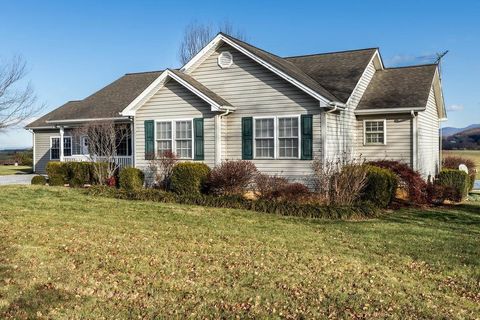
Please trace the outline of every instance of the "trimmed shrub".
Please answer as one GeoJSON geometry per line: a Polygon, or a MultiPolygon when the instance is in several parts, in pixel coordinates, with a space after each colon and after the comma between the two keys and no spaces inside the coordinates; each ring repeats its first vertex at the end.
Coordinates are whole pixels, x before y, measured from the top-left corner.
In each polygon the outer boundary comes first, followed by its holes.
{"type": "Polygon", "coordinates": [[[46,183],[46,178],[43,176],[39,175],[32,177],[31,184],[34,185],[45,185],[46,183]]]}
{"type": "Polygon", "coordinates": [[[374,161],[367,163],[369,164],[378,167],[390,170],[397,175],[399,186],[403,187],[407,190],[410,202],[414,204],[419,205],[425,204],[428,202],[427,195],[427,183],[424,181],[419,173],[410,168],[408,164],[390,160],[384,160],[380,161],[374,161]]]}
{"type": "Polygon", "coordinates": [[[246,192],[248,187],[252,182],[257,172],[257,168],[253,162],[241,160],[237,160],[235,161],[225,161],[211,171],[207,180],[207,185],[210,192],[219,195],[234,195],[232,194],[242,195],[246,192]]]}
{"type": "Polygon", "coordinates": [[[170,187],[172,191],[178,194],[197,194],[201,193],[204,188],[205,183],[210,172],[210,168],[206,164],[202,163],[190,162],[182,162],[175,165],[173,169],[170,183],[170,187]]]}
{"type": "Polygon", "coordinates": [[[129,167],[121,170],[119,176],[119,184],[120,188],[131,191],[140,189],[143,187],[144,179],[144,172],[136,168],[129,167]]]}
{"type": "Polygon", "coordinates": [[[68,167],[67,167],[65,162],[54,162],[52,161],[47,163],[46,170],[48,177],[55,176],[59,176],[63,178],[65,182],[66,181],[68,180],[68,167]]]}
{"type": "Polygon", "coordinates": [[[451,169],[443,169],[439,174],[436,179],[435,183],[448,188],[452,188],[453,192],[445,197],[448,200],[459,202],[468,195],[470,183],[470,179],[467,173],[463,171],[459,170],[451,169]]]}
{"type": "Polygon", "coordinates": [[[59,175],[52,175],[54,176],[49,176],[48,181],[49,186],[64,186],[66,182],[65,181],[63,177],[59,175]]]}
{"type": "Polygon", "coordinates": [[[459,169],[459,165],[462,164],[466,165],[468,169],[468,173],[470,180],[469,186],[469,190],[470,192],[473,188],[476,177],[476,167],[475,162],[469,159],[457,156],[448,156],[444,158],[442,163],[442,167],[446,169],[454,169],[458,170],[459,169]]]}
{"type": "Polygon", "coordinates": [[[93,163],[89,162],[67,162],[62,164],[66,167],[67,177],[67,181],[71,187],[81,187],[86,184],[92,184],[93,176],[93,163]]]}
{"type": "Polygon", "coordinates": [[[95,186],[85,190],[88,195],[109,197],[128,200],[141,200],[168,203],[173,203],[223,208],[241,209],[255,211],[259,212],[301,217],[327,219],[355,219],[373,217],[377,216],[379,212],[374,205],[368,203],[349,206],[320,206],[315,204],[280,201],[261,200],[249,200],[237,195],[223,196],[218,196],[199,194],[177,194],[156,189],[142,189],[134,191],[130,191],[99,186],[95,186]]]}
{"type": "Polygon", "coordinates": [[[394,199],[398,183],[397,176],[390,170],[377,167],[371,165],[367,165],[367,181],[365,186],[362,192],[362,197],[361,197],[363,201],[368,201],[377,206],[381,208],[386,208],[391,202],[394,199]]]}

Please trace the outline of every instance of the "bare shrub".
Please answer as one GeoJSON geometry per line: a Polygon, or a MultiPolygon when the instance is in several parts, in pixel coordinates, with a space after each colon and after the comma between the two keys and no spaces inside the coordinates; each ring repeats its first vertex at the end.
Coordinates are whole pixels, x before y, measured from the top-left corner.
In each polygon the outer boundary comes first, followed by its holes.
{"type": "Polygon", "coordinates": [[[225,161],[211,171],[207,183],[208,188],[211,193],[216,194],[224,195],[241,194],[245,193],[248,187],[253,181],[254,178],[258,171],[254,163],[249,161],[239,160],[234,161],[225,161]]]}
{"type": "Polygon", "coordinates": [[[167,190],[169,189],[173,169],[178,160],[177,156],[171,151],[166,151],[161,154],[157,155],[154,159],[150,160],[148,166],[150,171],[153,175],[153,185],[162,189],[167,190]]]}
{"type": "Polygon", "coordinates": [[[264,174],[258,174],[255,178],[255,193],[258,198],[268,200],[272,200],[276,198],[278,193],[282,189],[288,184],[288,180],[286,178],[278,176],[272,176],[264,174]]]}
{"type": "Polygon", "coordinates": [[[271,176],[264,174],[258,174],[255,178],[255,193],[257,198],[267,200],[277,200],[291,202],[304,202],[309,199],[311,193],[307,186],[301,183],[296,182],[291,184],[286,178],[278,176],[271,176]]]}
{"type": "Polygon", "coordinates": [[[81,137],[86,137],[88,144],[88,160],[93,163],[94,173],[96,180],[101,184],[112,184],[115,179],[115,174],[120,168],[120,164],[116,161],[117,153],[121,144],[130,134],[129,125],[125,124],[119,124],[108,120],[106,121],[96,121],[88,123],[74,130],[74,136],[81,137]]]}
{"type": "Polygon", "coordinates": [[[314,173],[313,178],[315,193],[318,201],[328,205],[351,205],[360,198],[362,191],[366,184],[368,170],[361,159],[355,159],[349,160],[345,159],[329,160],[324,163],[317,159],[313,161],[312,168],[314,173]]]}

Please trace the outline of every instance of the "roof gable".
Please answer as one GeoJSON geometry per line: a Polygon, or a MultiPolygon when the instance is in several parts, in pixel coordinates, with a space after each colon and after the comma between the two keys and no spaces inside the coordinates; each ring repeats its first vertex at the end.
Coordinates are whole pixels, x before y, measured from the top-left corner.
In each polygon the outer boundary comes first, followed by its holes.
{"type": "Polygon", "coordinates": [[[292,63],[282,58],[222,33],[220,33],[180,70],[189,73],[191,68],[194,68],[198,62],[202,60],[207,55],[212,52],[212,48],[217,48],[224,42],[254,60],[269,70],[296,86],[303,91],[315,98],[325,103],[340,100],[317,82],[292,63]]]}
{"type": "Polygon", "coordinates": [[[346,103],[363,74],[368,65],[377,51],[377,48],[371,48],[369,49],[356,50],[330,53],[288,57],[283,58],[297,66],[308,75],[337,97],[340,101],[346,103]]]}
{"type": "Polygon", "coordinates": [[[211,105],[213,111],[232,110],[236,109],[231,104],[221,97],[190,76],[180,71],[176,70],[167,69],[140,94],[127,106],[121,111],[121,115],[126,116],[134,116],[136,111],[149,99],[171,79],[177,82],[203,100],[211,105]]]}

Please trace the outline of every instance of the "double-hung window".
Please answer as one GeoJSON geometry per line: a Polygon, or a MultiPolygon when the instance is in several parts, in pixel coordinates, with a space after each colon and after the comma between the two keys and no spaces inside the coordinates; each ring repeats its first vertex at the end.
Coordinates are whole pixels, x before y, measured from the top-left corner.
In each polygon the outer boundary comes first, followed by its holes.
{"type": "Polygon", "coordinates": [[[255,119],[255,158],[274,158],[275,142],[275,137],[274,133],[275,131],[274,118],[262,118],[258,119],[255,119]]]}
{"type": "Polygon", "coordinates": [[[191,159],[193,154],[193,145],[192,120],[175,120],[173,121],[160,121],[156,122],[156,150],[158,155],[160,156],[167,152],[175,152],[178,158],[191,159]]]}
{"type": "Polygon", "coordinates": [[[72,137],[64,137],[64,156],[71,156],[72,154],[72,137]]]}
{"type": "Polygon", "coordinates": [[[364,145],[379,145],[386,144],[386,120],[364,120],[364,145]]]}
{"type": "Polygon", "coordinates": [[[59,160],[60,158],[60,137],[51,137],[50,155],[50,159],[53,160],[59,160]]]}
{"type": "Polygon", "coordinates": [[[175,135],[176,153],[179,158],[188,158],[188,159],[192,158],[192,121],[175,121],[176,133],[175,135]]]}
{"type": "Polygon", "coordinates": [[[279,153],[279,158],[298,158],[299,154],[299,117],[282,117],[278,119],[278,131],[279,153]]]}
{"type": "Polygon", "coordinates": [[[299,158],[300,151],[299,134],[299,116],[278,116],[280,117],[255,118],[254,123],[255,130],[254,131],[255,155],[254,157],[258,159],[267,158],[299,158]]]}

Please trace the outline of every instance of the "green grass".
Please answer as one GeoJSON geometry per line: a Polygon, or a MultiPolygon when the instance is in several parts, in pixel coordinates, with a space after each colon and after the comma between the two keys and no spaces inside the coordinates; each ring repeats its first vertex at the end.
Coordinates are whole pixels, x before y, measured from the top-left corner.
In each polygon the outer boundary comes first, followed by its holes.
{"type": "Polygon", "coordinates": [[[31,173],[32,171],[32,167],[26,166],[19,166],[7,165],[9,166],[4,165],[0,165],[0,175],[11,175],[23,173],[31,173]]]}
{"type": "Polygon", "coordinates": [[[464,157],[470,159],[475,162],[477,169],[476,179],[480,179],[480,150],[445,150],[441,152],[443,152],[443,156],[457,156],[464,157]]]}
{"type": "Polygon", "coordinates": [[[19,187],[0,187],[2,199],[0,210],[0,318],[24,319],[31,318],[191,318],[254,318],[356,318],[476,318],[480,313],[480,203],[465,204],[448,209],[406,209],[390,213],[379,219],[360,221],[319,221],[242,211],[91,197],[73,189],[29,186],[19,187]]]}

